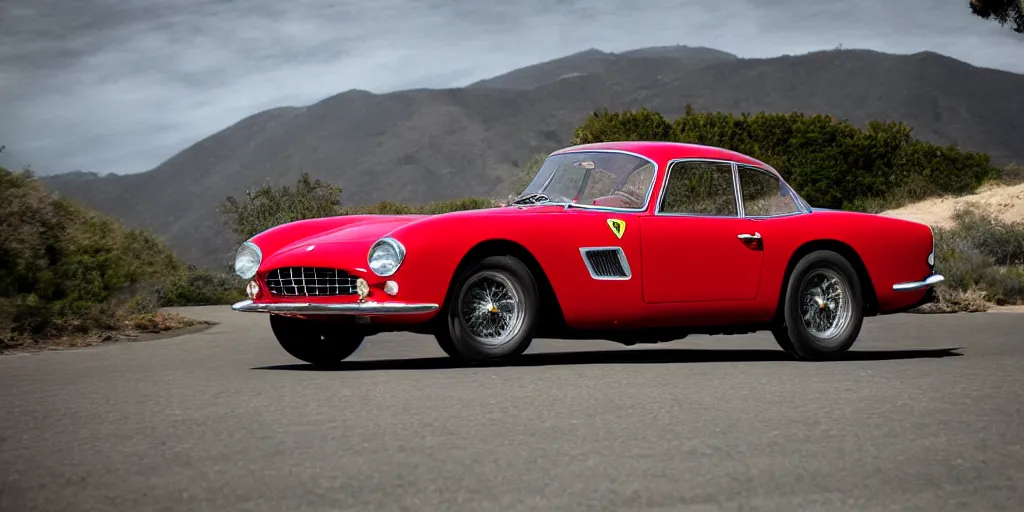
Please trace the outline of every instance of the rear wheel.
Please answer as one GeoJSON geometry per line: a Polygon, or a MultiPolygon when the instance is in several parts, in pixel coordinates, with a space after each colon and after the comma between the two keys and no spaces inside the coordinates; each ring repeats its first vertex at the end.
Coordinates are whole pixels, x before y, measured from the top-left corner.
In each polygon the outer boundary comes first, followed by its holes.
{"type": "Polygon", "coordinates": [[[273,332],[284,350],[294,357],[308,363],[327,366],[339,363],[351,355],[358,349],[365,338],[365,334],[360,331],[352,331],[350,327],[345,327],[325,322],[275,315],[270,315],[270,321],[273,332]]]}
{"type": "Polygon", "coordinates": [[[791,273],[785,293],[781,320],[771,331],[782,349],[799,359],[812,360],[827,359],[846,351],[855,343],[862,325],[864,307],[860,283],[854,268],[842,255],[831,251],[821,250],[810,253],[800,260],[791,273]]]}
{"type": "Polygon", "coordinates": [[[464,361],[478,363],[507,361],[523,353],[531,345],[538,315],[538,293],[536,283],[528,268],[517,258],[510,256],[490,256],[470,265],[457,279],[447,309],[446,330],[437,333],[436,337],[441,348],[450,355],[464,361]]]}

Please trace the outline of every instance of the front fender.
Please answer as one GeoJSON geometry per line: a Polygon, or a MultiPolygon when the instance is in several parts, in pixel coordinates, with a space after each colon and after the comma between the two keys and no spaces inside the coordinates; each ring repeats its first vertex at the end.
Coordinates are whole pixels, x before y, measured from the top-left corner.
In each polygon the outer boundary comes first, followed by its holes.
{"type": "Polygon", "coordinates": [[[389,234],[405,245],[407,253],[404,263],[392,278],[409,294],[404,300],[443,304],[452,281],[460,264],[468,253],[480,244],[491,241],[511,242],[525,249],[539,264],[556,296],[566,321],[572,326],[604,326],[630,323],[642,316],[642,299],[639,227],[629,215],[594,211],[558,209],[558,213],[486,214],[458,215],[446,214],[417,221],[394,230],[389,234]],[[580,252],[580,247],[602,247],[621,246],[633,272],[631,278],[622,280],[597,280],[591,276],[580,252]],[[626,219],[629,226],[619,239],[609,227],[608,218],[626,219]],[[599,297],[614,297],[615,308],[608,308],[599,297]]]}

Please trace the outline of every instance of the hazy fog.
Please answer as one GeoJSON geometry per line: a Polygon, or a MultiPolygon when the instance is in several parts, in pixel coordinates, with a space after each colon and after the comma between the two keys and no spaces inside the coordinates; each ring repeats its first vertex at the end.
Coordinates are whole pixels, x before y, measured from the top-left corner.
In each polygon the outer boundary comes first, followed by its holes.
{"type": "Polygon", "coordinates": [[[747,58],[791,54],[842,46],[902,53],[931,50],[979,65],[1024,73],[1024,37],[972,15],[965,0],[798,0],[678,1],[568,0],[491,2],[443,0],[287,0],[0,0],[0,145],[6,145],[0,163],[16,168],[29,163],[42,174],[80,169],[102,172],[130,173],[147,170],[196,141],[264,108],[286,105],[303,105],[354,87],[379,92],[405,88],[459,86],[521,66],[591,48],[615,52],[645,46],[682,44],[722,49],[747,58]]]}

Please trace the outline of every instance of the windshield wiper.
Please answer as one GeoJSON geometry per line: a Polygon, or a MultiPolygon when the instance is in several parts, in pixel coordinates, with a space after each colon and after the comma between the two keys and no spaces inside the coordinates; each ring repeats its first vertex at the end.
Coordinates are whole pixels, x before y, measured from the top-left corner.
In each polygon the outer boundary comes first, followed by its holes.
{"type": "Polygon", "coordinates": [[[545,194],[541,193],[531,193],[519,197],[512,201],[509,205],[523,205],[540,203],[550,201],[549,197],[545,194]]]}

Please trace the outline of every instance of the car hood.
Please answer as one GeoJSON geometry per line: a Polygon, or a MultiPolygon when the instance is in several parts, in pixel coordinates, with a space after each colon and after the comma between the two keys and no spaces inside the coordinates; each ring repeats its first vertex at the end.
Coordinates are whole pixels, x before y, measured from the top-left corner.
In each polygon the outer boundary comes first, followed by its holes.
{"type": "Polygon", "coordinates": [[[297,248],[303,248],[313,245],[322,245],[346,243],[370,244],[397,228],[426,217],[422,215],[402,215],[398,216],[375,216],[326,231],[295,241],[281,248],[279,252],[289,252],[297,248]]]}
{"type": "Polygon", "coordinates": [[[430,217],[462,217],[556,213],[566,211],[565,207],[558,205],[531,205],[520,207],[501,207],[460,211],[434,215],[376,215],[366,216],[362,219],[294,241],[280,248],[277,253],[288,253],[300,248],[304,249],[311,245],[345,244],[362,245],[369,245],[396,229],[411,223],[430,217]]]}

